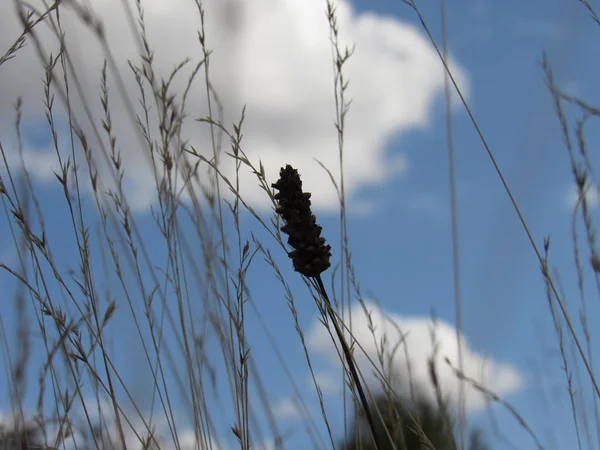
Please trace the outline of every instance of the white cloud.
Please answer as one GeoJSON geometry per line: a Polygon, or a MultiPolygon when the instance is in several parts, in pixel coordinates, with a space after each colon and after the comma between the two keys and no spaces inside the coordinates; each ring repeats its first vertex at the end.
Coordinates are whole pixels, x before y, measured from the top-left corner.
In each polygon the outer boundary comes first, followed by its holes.
{"type": "MultiPolygon", "coordinates": [[[[373,304],[366,303],[375,332],[369,330],[369,319],[359,304],[353,305],[352,322],[352,332],[371,359],[378,365],[378,350],[382,344],[385,351],[385,368],[388,374],[392,372],[399,384],[393,386],[403,393],[407,393],[409,375],[406,354],[410,363],[410,370],[413,387],[424,393],[432,402],[436,398],[430,380],[427,361],[434,354],[431,336],[433,324],[431,319],[422,317],[409,317],[386,313],[373,304]]],[[[502,396],[514,393],[523,386],[523,377],[513,366],[492,359],[472,349],[465,337],[461,335],[465,374],[498,395],[502,396]]],[[[458,347],[455,328],[446,322],[438,321],[434,327],[438,350],[435,360],[440,387],[444,396],[456,405],[458,398],[458,380],[443,359],[448,358],[454,367],[458,367],[458,347]]],[[[330,336],[325,328],[319,321],[315,321],[308,334],[309,343],[314,350],[322,354],[330,361],[339,361],[330,336]]],[[[465,404],[470,411],[480,409],[486,405],[485,396],[467,385],[465,392],[465,404]]],[[[373,370],[358,346],[355,346],[355,356],[363,373],[368,379],[373,370]]],[[[371,376],[370,383],[377,387],[375,379],[371,376]]]]}
{"type": "MultiPolygon", "coordinates": [[[[324,394],[332,394],[336,393],[340,391],[341,384],[332,374],[324,372],[315,372],[315,378],[321,390],[324,394]]],[[[314,389],[314,381],[312,377],[307,377],[307,384],[310,389],[314,389]]]]}
{"type": "MultiPolygon", "coordinates": [[[[225,448],[213,434],[210,439],[211,445],[205,445],[208,439],[204,439],[199,444],[193,429],[180,427],[176,430],[178,434],[177,444],[174,443],[167,422],[159,419],[154,415],[155,420],[151,425],[162,450],[201,450],[210,448],[215,449],[221,449],[225,448]]],[[[85,442],[89,443],[91,436],[84,412],[80,411],[74,418],[71,414],[70,419],[75,421],[75,426],[71,429],[72,433],[58,447],[70,450],[74,450],[85,442]]],[[[129,417],[136,431],[135,432],[123,421],[123,429],[126,442],[128,448],[140,448],[141,442],[136,433],[143,439],[147,438],[149,432],[141,419],[129,417]]],[[[39,438],[43,440],[43,436],[47,436],[48,444],[53,444],[59,430],[53,421],[49,421],[44,428],[40,428],[39,422],[29,419],[26,424],[39,431],[39,438]]],[[[109,418],[104,417],[103,439],[109,439],[114,445],[119,442],[118,432],[115,422],[109,418]]],[[[10,430],[15,427],[15,422],[11,416],[0,411],[0,426],[10,430]]],[[[90,408],[88,412],[93,423],[97,423],[96,409],[90,408]]],[[[25,411],[25,418],[31,418],[35,416],[25,411]]],[[[102,400],[101,404],[109,404],[102,400]]]]}
{"type": "MultiPolygon", "coordinates": [[[[593,186],[588,184],[584,190],[587,203],[588,207],[597,207],[600,203],[600,198],[599,194],[598,187],[593,186]]],[[[572,209],[577,205],[579,198],[579,193],[576,187],[572,186],[568,191],[566,197],[566,204],[568,208],[572,209]]]]}
{"type": "MultiPolygon", "coordinates": [[[[210,67],[212,80],[224,109],[226,126],[238,120],[243,105],[248,105],[242,145],[253,162],[263,161],[269,180],[276,180],[280,166],[290,162],[301,171],[306,189],[314,192],[313,201],[316,207],[332,208],[337,205],[337,196],[328,176],[313,160],[320,159],[337,178],[339,171],[337,137],[333,126],[334,116],[333,81],[330,40],[324,1],[206,0],[206,45],[213,50],[210,67]]],[[[417,28],[389,17],[355,11],[347,0],[336,1],[341,42],[349,46],[356,45],[354,55],[348,62],[345,74],[349,82],[347,97],[353,101],[346,123],[345,156],[346,189],[350,196],[363,186],[376,185],[403,172],[405,165],[402,159],[385,151],[388,140],[399,132],[428,125],[434,103],[443,88],[442,66],[427,39],[417,28]]],[[[188,55],[198,62],[201,52],[197,37],[200,20],[194,2],[181,0],[148,0],[141,2],[158,77],[166,77],[177,63],[188,55]]],[[[153,201],[153,176],[149,170],[148,152],[132,130],[134,126],[110,71],[110,108],[118,146],[123,151],[123,165],[130,174],[127,191],[136,208],[143,209],[153,201]]],[[[104,55],[101,47],[67,5],[61,9],[61,23],[66,33],[67,45],[84,92],[94,114],[94,123],[100,128],[102,117],[99,82],[104,55]]],[[[0,105],[12,105],[17,95],[24,95],[26,112],[35,117],[42,115],[42,71],[33,45],[31,44],[1,68],[0,105]]],[[[131,101],[139,113],[139,91],[127,63],[128,59],[138,65],[140,60],[120,0],[93,2],[94,14],[102,20],[109,45],[131,101]]],[[[183,138],[203,153],[211,156],[209,127],[193,120],[208,114],[203,75],[202,69],[188,96],[188,118],[183,127],[183,138]]],[[[0,48],[7,48],[20,32],[11,1],[0,4],[0,48]]],[[[241,185],[246,199],[264,205],[266,199],[249,170],[241,175],[241,185]]],[[[58,45],[46,26],[36,27],[37,35],[50,52],[57,53],[58,45]]],[[[177,103],[191,70],[191,64],[172,83],[177,103]]],[[[85,127],[99,167],[103,167],[100,149],[88,123],[85,127]]],[[[0,130],[7,131],[12,127],[12,110],[0,109],[0,130]]],[[[46,174],[52,165],[31,163],[31,170],[43,180],[54,178],[46,174]]],[[[85,124],[85,114],[73,88],[74,115],[85,124]]],[[[462,87],[467,88],[467,76],[453,61],[451,65],[462,87]]],[[[227,175],[232,175],[233,162],[224,157],[222,168],[227,175]]],[[[67,136],[60,136],[64,152],[70,152],[67,136]]],[[[158,139],[156,117],[152,115],[154,139],[158,139]]],[[[101,177],[110,185],[105,166],[101,177]]],[[[151,99],[151,115],[156,114],[156,106],[151,99]]],[[[62,82],[58,71],[55,82],[62,82]]]]}
{"type": "MultiPolygon", "coordinates": [[[[195,450],[199,448],[202,449],[206,447],[203,443],[198,444],[196,437],[196,435],[193,430],[189,429],[180,433],[177,446],[171,442],[167,444],[167,447],[161,444],[161,448],[169,448],[185,450],[195,450]]],[[[215,438],[215,436],[211,437],[212,444],[212,448],[223,448],[215,438]]]]}
{"type": "Polygon", "coordinates": [[[276,402],[273,406],[273,410],[274,414],[280,418],[285,419],[296,419],[302,417],[302,411],[300,406],[294,399],[290,398],[285,398],[276,402]]]}

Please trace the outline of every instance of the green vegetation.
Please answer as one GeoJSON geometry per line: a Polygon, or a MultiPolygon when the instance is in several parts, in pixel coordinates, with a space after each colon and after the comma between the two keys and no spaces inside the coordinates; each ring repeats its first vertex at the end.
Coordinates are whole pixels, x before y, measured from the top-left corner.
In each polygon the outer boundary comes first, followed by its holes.
{"type": "MultiPolygon", "coordinates": [[[[424,400],[417,400],[413,402],[405,400],[391,400],[392,396],[388,395],[381,395],[375,399],[373,408],[379,411],[376,428],[381,444],[376,448],[364,423],[363,416],[359,414],[358,425],[349,435],[346,442],[340,447],[346,450],[404,449],[409,450],[431,449],[442,450],[456,450],[458,446],[454,428],[455,422],[445,408],[432,405],[424,400]]],[[[488,450],[481,431],[475,430],[470,433],[466,450],[488,450]]]]}

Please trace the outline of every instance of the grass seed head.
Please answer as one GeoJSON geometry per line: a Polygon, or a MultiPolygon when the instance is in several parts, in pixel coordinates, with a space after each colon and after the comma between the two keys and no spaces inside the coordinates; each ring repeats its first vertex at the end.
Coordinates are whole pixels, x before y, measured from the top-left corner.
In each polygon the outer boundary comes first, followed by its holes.
{"type": "Polygon", "coordinates": [[[325,244],[325,238],[321,237],[322,227],[316,224],[316,217],[311,211],[310,193],[302,192],[302,183],[298,171],[289,164],[280,170],[280,179],[271,186],[279,191],[274,197],[278,204],[276,211],[283,219],[285,224],[280,230],[288,235],[288,244],[295,249],[287,254],[293,262],[296,271],[308,277],[315,277],[330,267],[331,247],[325,244]]]}

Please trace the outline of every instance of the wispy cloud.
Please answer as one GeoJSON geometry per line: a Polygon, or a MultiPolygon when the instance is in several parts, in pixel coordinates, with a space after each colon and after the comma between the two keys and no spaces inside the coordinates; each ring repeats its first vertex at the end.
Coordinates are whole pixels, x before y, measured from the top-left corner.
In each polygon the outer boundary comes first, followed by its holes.
{"type": "MultiPolygon", "coordinates": [[[[585,187],[584,192],[585,198],[587,202],[588,207],[597,207],[600,203],[600,199],[598,187],[593,186],[589,184],[585,187]]],[[[571,210],[576,206],[580,198],[580,194],[576,186],[571,186],[568,190],[565,196],[565,202],[566,206],[571,210]]]]}
{"type": "Polygon", "coordinates": [[[515,34],[524,37],[533,37],[549,39],[560,39],[565,38],[569,31],[568,27],[563,24],[557,22],[546,18],[534,17],[527,18],[519,17],[514,20],[512,25],[512,29],[515,34]]]}
{"type": "MultiPolygon", "coordinates": [[[[315,378],[321,390],[324,394],[333,394],[338,393],[341,389],[341,385],[332,374],[324,372],[318,372],[315,374],[315,378]]],[[[307,384],[310,389],[314,389],[314,382],[311,376],[307,380],[307,384]]]]}
{"type": "Polygon", "coordinates": [[[296,419],[302,417],[302,412],[300,406],[291,398],[283,398],[276,402],[273,406],[273,413],[280,418],[285,419],[296,419]]]}
{"type": "Polygon", "coordinates": [[[410,209],[418,213],[424,214],[439,221],[448,217],[448,210],[447,201],[446,203],[437,195],[431,193],[419,192],[411,195],[407,200],[407,204],[410,209]]]}
{"type": "MultiPolygon", "coordinates": [[[[202,438],[202,433],[197,434],[191,427],[178,427],[177,443],[174,442],[167,422],[159,419],[152,422],[152,430],[162,449],[169,450],[206,450],[215,448],[222,450],[226,448],[214,435],[209,438],[202,438]]],[[[60,447],[69,450],[81,448],[83,444],[91,441],[91,432],[86,421],[86,414],[81,410],[78,414],[73,414],[70,418],[73,422],[74,426],[70,433],[61,443],[60,447]]],[[[130,417],[124,429],[124,436],[128,448],[140,448],[142,442],[139,438],[145,439],[149,436],[149,431],[142,420],[130,417]]],[[[40,439],[39,443],[45,441],[50,445],[55,445],[54,439],[59,435],[59,430],[54,421],[49,422],[42,426],[39,421],[33,419],[34,415],[25,411],[25,425],[30,425],[32,429],[39,431],[36,436],[40,439]]],[[[116,425],[113,419],[104,416],[102,424],[102,438],[118,447],[119,438],[116,425]]],[[[7,430],[12,430],[16,427],[15,422],[11,416],[0,411],[0,426],[7,430]]],[[[94,408],[90,408],[89,413],[93,422],[100,423],[96,417],[94,408]]],[[[100,434],[95,437],[100,439],[100,434]]]]}

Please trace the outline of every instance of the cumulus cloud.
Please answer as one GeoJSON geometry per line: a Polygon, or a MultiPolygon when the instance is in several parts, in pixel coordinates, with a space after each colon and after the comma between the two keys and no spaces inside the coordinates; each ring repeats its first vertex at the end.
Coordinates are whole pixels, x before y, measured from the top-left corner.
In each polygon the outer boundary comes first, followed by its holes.
{"type": "MultiPolygon", "coordinates": [[[[328,176],[314,160],[319,159],[339,178],[337,134],[333,125],[335,115],[330,35],[323,1],[261,0],[206,0],[205,7],[206,44],[212,52],[210,62],[211,81],[219,97],[225,126],[238,120],[243,106],[247,105],[242,147],[254,163],[262,160],[269,180],[276,180],[278,168],[287,162],[301,170],[306,188],[314,193],[313,202],[317,208],[334,208],[337,204],[337,194],[328,176]]],[[[428,126],[434,104],[443,88],[443,68],[425,35],[417,28],[392,18],[354,10],[349,1],[341,0],[336,2],[341,45],[356,48],[345,69],[345,76],[349,83],[347,95],[352,104],[346,123],[345,154],[346,193],[352,197],[363,187],[380,184],[406,170],[405,155],[390,152],[386,146],[391,137],[403,131],[428,126]]],[[[118,147],[122,151],[123,165],[128,174],[126,188],[134,207],[144,209],[155,200],[154,179],[147,146],[134,131],[136,125],[116,81],[116,72],[122,77],[126,93],[137,113],[141,114],[139,89],[128,63],[141,65],[136,39],[120,0],[103,0],[92,4],[92,23],[101,22],[116,70],[109,65],[109,105],[118,147]]],[[[175,65],[187,57],[193,59],[171,83],[175,103],[180,105],[187,80],[202,53],[198,40],[200,17],[194,2],[185,0],[147,0],[142,2],[149,45],[153,50],[156,78],[167,77],[175,65]]],[[[102,111],[99,82],[105,51],[91,31],[72,10],[70,1],[61,9],[60,19],[70,57],[84,96],[92,112],[92,123],[87,121],[82,98],[71,88],[74,115],[88,135],[101,176],[107,186],[111,183],[108,168],[91,128],[91,123],[101,129],[102,111]]],[[[5,137],[13,122],[11,107],[17,95],[23,95],[26,114],[34,121],[43,116],[43,71],[34,45],[30,44],[0,68],[3,81],[0,87],[0,129],[5,137]]],[[[182,139],[207,156],[212,156],[210,128],[193,119],[209,115],[202,67],[187,97],[187,117],[182,126],[182,139]]],[[[21,32],[13,9],[15,2],[0,2],[0,48],[7,48],[21,32]]],[[[245,198],[258,206],[266,204],[266,198],[250,170],[243,170],[240,182],[245,198]]],[[[31,171],[42,180],[54,180],[48,174],[52,166],[44,159],[54,151],[48,145],[40,159],[29,159],[31,171]]],[[[57,54],[59,44],[47,25],[42,25],[35,30],[47,53],[57,54]]],[[[150,99],[153,140],[159,141],[157,105],[150,99]]],[[[468,88],[466,73],[452,60],[453,72],[464,89],[468,88]]],[[[233,175],[234,161],[225,157],[220,160],[222,171],[229,176],[233,175]]],[[[60,138],[63,151],[70,152],[66,131],[60,138]]],[[[55,83],[62,83],[60,63],[57,68],[55,83]]],[[[171,142],[171,150],[180,149],[182,144],[171,142]]],[[[130,4],[136,21],[135,5],[131,0],[130,4]]],[[[228,150],[226,138],[223,150],[228,150]]]]}
{"type": "MultiPolygon", "coordinates": [[[[412,380],[412,387],[431,401],[435,401],[435,393],[429,377],[428,360],[435,354],[434,361],[436,366],[439,383],[443,396],[456,405],[458,401],[459,383],[451,368],[444,362],[445,358],[449,359],[454,367],[458,367],[458,344],[455,328],[450,324],[439,320],[433,323],[431,319],[422,317],[411,317],[388,313],[371,303],[367,303],[368,316],[359,304],[353,305],[352,322],[352,330],[355,337],[370,358],[377,364],[379,348],[384,348],[384,373],[392,374],[393,386],[402,394],[408,394],[410,386],[408,380],[412,380]],[[438,352],[434,352],[434,344],[432,340],[433,329],[438,352]]],[[[502,396],[514,393],[522,387],[523,379],[518,370],[510,365],[490,358],[472,349],[465,337],[460,336],[463,353],[465,374],[496,394],[502,396]]],[[[331,361],[338,361],[336,350],[327,330],[319,321],[315,321],[308,333],[310,347],[331,361]]],[[[481,393],[466,384],[465,394],[466,408],[471,411],[480,409],[486,405],[486,399],[481,393]]],[[[363,373],[368,379],[373,369],[360,349],[356,346],[355,355],[363,373]]],[[[370,382],[376,388],[378,382],[371,375],[370,382]]],[[[351,325],[346,316],[346,324],[351,325]]]]}

